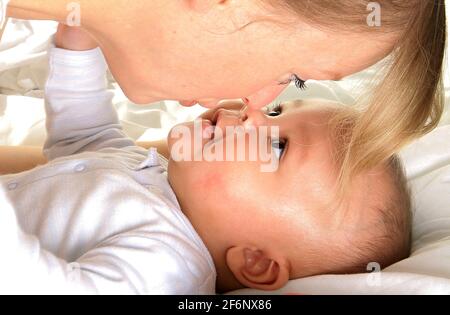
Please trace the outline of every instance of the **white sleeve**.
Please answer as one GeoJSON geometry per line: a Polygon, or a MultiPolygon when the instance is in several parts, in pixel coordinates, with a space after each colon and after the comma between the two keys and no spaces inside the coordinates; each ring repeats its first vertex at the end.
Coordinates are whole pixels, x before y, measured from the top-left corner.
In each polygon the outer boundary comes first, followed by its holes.
{"type": "Polygon", "coordinates": [[[0,0],[0,39],[1,37],[2,31],[6,23],[7,17],[6,18],[7,8],[8,4],[10,0],[0,0]]]}
{"type": "Polygon", "coordinates": [[[106,239],[80,257],[71,262],[61,259],[54,254],[42,248],[38,239],[32,235],[24,234],[19,225],[14,210],[1,189],[0,190],[0,294],[138,294],[197,294],[198,279],[191,271],[185,258],[176,248],[154,237],[150,221],[141,225],[106,239]]]}
{"type": "Polygon", "coordinates": [[[122,148],[136,145],[134,141],[126,136],[123,132],[115,109],[112,103],[113,93],[107,89],[106,73],[107,67],[103,54],[99,48],[93,50],[79,52],[53,48],[50,52],[50,72],[46,88],[47,140],[44,147],[44,153],[49,160],[88,151],[98,151],[104,148],[122,148]]]}

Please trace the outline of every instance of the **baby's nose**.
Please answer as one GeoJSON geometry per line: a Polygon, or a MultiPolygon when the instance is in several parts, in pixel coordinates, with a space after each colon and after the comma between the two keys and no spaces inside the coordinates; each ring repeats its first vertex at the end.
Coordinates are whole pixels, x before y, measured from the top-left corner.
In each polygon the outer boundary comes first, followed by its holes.
{"type": "Polygon", "coordinates": [[[262,110],[258,109],[254,109],[249,107],[246,107],[241,113],[241,118],[245,127],[249,127],[253,126],[254,127],[263,126],[267,125],[267,118],[265,114],[262,110]]]}

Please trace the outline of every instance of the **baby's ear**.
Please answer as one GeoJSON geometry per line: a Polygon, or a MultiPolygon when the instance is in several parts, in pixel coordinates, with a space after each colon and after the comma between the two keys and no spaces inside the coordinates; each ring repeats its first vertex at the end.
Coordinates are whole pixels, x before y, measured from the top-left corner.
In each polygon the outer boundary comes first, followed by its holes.
{"type": "Polygon", "coordinates": [[[241,284],[249,288],[271,291],[279,289],[286,285],[289,280],[290,271],[287,262],[281,259],[272,259],[266,256],[262,251],[243,247],[233,247],[228,250],[226,254],[226,262],[228,267],[241,284]]]}

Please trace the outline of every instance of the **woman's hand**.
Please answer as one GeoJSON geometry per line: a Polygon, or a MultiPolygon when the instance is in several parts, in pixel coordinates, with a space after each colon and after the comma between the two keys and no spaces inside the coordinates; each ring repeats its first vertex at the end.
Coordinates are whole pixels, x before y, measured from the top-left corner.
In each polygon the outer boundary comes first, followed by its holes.
{"type": "Polygon", "coordinates": [[[91,50],[97,48],[98,46],[97,42],[91,37],[92,36],[80,27],[70,27],[63,24],[59,24],[57,32],[55,36],[55,43],[56,47],[69,50],[78,51],[82,51],[91,50]]]}

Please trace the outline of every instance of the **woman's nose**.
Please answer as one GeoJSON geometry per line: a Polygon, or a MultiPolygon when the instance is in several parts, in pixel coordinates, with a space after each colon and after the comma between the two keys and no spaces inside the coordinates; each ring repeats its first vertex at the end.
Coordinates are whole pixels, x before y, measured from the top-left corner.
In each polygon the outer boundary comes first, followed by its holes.
{"type": "Polygon", "coordinates": [[[263,89],[245,98],[246,105],[250,108],[255,109],[260,109],[266,106],[272,102],[285,90],[287,86],[285,85],[274,84],[263,89]]]}

